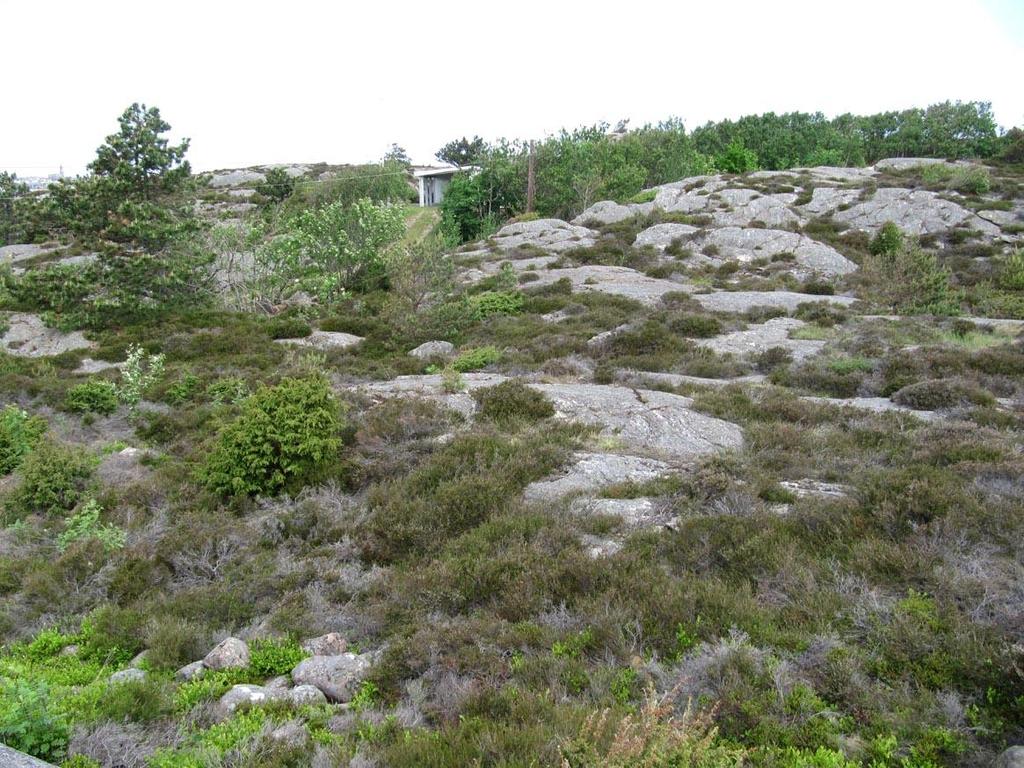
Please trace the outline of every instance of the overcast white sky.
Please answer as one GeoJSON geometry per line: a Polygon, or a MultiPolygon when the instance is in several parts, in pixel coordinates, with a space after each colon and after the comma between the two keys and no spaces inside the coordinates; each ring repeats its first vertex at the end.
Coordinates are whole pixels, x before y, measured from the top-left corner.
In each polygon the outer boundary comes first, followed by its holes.
{"type": "Polygon", "coordinates": [[[705,121],[765,111],[875,112],[951,99],[992,101],[997,120],[1005,127],[1024,124],[1024,3],[1019,0],[917,0],[618,2],[544,0],[397,2],[226,1],[130,2],[30,0],[0,0],[4,63],[0,99],[0,167],[23,176],[82,171],[105,136],[116,129],[116,116],[133,101],[159,106],[175,135],[193,139],[189,157],[197,171],[276,162],[361,162],[378,159],[393,141],[405,147],[416,162],[429,162],[439,145],[460,135],[536,137],[568,127],[630,117],[634,126],[677,114],[690,128],[705,121]]]}

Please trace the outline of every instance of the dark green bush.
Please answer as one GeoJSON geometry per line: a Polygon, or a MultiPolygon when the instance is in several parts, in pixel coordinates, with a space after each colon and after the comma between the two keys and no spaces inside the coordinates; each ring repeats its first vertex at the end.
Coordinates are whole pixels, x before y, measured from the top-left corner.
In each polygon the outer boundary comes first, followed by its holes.
{"type": "Polygon", "coordinates": [[[497,362],[502,357],[498,349],[492,346],[485,346],[462,351],[452,362],[452,368],[461,373],[479,370],[497,362]]]}
{"type": "Polygon", "coordinates": [[[714,317],[703,315],[691,314],[673,318],[669,322],[668,326],[671,331],[685,337],[692,338],[710,338],[721,334],[721,323],[714,317]]]}
{"type": "Polygon", "coordinates": [[[95,462],[93,458],[80,449],[49,441],[41,441],[23,461],[19,470],[21,481],[8,500],[8,513],[18,517],[35,513],[57,514],[69,511],[77,504],[93,473],[95,462]]]}
{"type": "Polygon", "coordinates": [[[64,719],[53,711],[47,685],[29,680],[0,679],[0,743],[45,760],[59,761],[64,755],[69,737],[69,727],[64,719]]]}
{"type": "Polygon", "coordinates": [[[241,413],[235,421],[223,430],[200,472],[200,476],[210,489],[222,494],[275,494],[290,484],[298,487],[330,462],[341,447],[339,433],[343,425],[340,407],[326,379],[314,376],[302,379],[286,378],[274,387],[262,386],[241,404],[241,413]]]}
{"type": "Polygon", "coordinates": [[[309,323],[305,319],[295,316],[280,316],[272,319],[267,323],[267,331],[272,339],[302,338],[307,337],[312,333],[312,329],[309,323]]]}
{"type": "Polygon", "coordinates": [[[501,423],[506,423],[519,420],[532,422],[553,416],[555,411],[553,404],[541,393],[518,381],[510,380],[494,386],[477,389],[472,394],[478,405],[478,415],[482,418],[501,423]]]}
{"type": "Polygon", "coordinates": [[[494,315],[516,315],[522,311],[524,303],[524,296],[519,291],[486,291],[471,297],[470,302],[476,319],[485,319],[494,315]]]}
{"type": "Polygon", "coordinates": [[[304,658],[308,655],[294,640],[259,639],[252,643],[251,648],[250,669],[257,675],[264,678],[289,674],[294,667],[304,658]]]}
{"type": "Polygon", "coordinates": [[[24,457],[36,444],[47,428],[46,422],[38,416],[30,416],[21,409],[8,405],[0,413],[0,474],[5,475],[13,471],[22,461],[24,457]]]}
{"type": "Polygon", "coordinates": [[[891,221],[886,221],[871,241],[869,247],[870,253],[874,255],[892,255],[899,251],[904,245],[904,235],[897,225],[891,221]]]}
{"type": "Polygon", "coordinates": [[[119,405],[116,386],[111,382],[104,380],[90,380],[74,386],[68,391],[65,401],[65,408],[70,411],[78,413],[96,413],[106,415],[113,413],[119,405]]]}
{"type": "Polygon", "coordinates": [[[835,287],[830,283],[818,280],[811,280],[804,283],[801,287],[801,292],[814,295],[826,295],[830,296],[835,294],[835,287]]]}
{"type": "Polygon", "coordinates": [[[901,405],[920,410],[934,410],[975,405],[991,405],[995,402],[991,394],[964,381],[952,379],[929,379],[905,386],[892,395],[892,400],[901,405]]]}

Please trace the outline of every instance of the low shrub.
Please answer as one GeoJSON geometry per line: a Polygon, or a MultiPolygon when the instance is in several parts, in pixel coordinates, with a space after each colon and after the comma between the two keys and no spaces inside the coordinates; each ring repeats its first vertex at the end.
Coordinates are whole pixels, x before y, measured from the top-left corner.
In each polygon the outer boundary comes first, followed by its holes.
{"type": "Polygon", "coordinates": [[[56,762],[63,758],[68,744],[69,730],[67,722],[53,711],[47,685],[32,680],[0,679],[0,743],[4,744],[38,758],[56,762]]]}
{"type": "Polygon", "coordinates": [[[20,468],[21,482],[8,499],[8,510],[18,516],[36,513],[56,514],[69,511],[77,504],[93,473],[95,464],[93,458],[80,449],[50,441],[41,441],[22,463],[20,468]]]}
{"type": "Polygon", "coordinates": [[[308,322],[304,318],[296,316],[286,316],[282,315],[271,319],[266,326],[267,332],[271,339],[279,339],[302,338],[310,336],[312,332],[312,328],[308,322]]]}
{"type": "Polygon", "coordinates": [[[975,195],[986,194],[991,188],[991,175],[986,168],[975,165],[959,166],[954,169],[949,180],[949,188],[962,192],[975,195]]]}
{"type": "Polygon", "coordinates": [[[889,255],[894,254],[900,250],[904,244],[904,234],[895,223],[891,221],[886,221],[870,241],[869,250],[872,255],[889,255]]]}
{"type": "Polygon", "coordinates": [[[466,350],[459,354],[451,363],[451,367],[455,372],[464,373],[482,369],[499,361],[501,357],[500,351],[495,346],[484,346],[466,350]]]}
{"type": "Polygon", "coordinates": [[[494,386],[477,389],[472,394],[478,405],[478,416],[491,421],[502,423],[517,421],[535,422],[554,415],[555,409],[550,400],[541,393],[518,381],[510,380],[494,386]]]}
{"type": "Polygon", "coordinates": [[[690,338],[711,338],[718,335],[722,332],[721,323],[714,317],[703,315],[690,314],[670,319],[668,326],[670,330],[682,336],[690,338]]]}
{"type": "Polygon", "coordinates": [[[486,291],[469,298],[475,319],[481,320],[496,315],[516,315],[522,311],[524,303],[523,294],[517,291],[486,291]]]}
{"type": "Polygon", "coordinates": [[[124,548],[126,540],[126,534],[124,530],[112,524],[104,524],[100,522],[100,516],[103,510],[99,503],[92,498],[78,510],[68,517],[65,522],[65,528],[57,538],[58,549],[63,552],[75,542],[87,539],[93,539],[99,542],[105,550],[111,551],[124,548]]]}
{"type": "Polygon", "coordinates": [[[251,644],[250,671],[263,678],[289,674],[294,667],[308,655],[294,640],[257,639],[251,644]]]}
{"type": "Polygon", "coordinates": [[[65,399],[65,409],[77,413],[96,413],[104,415],[109,415],[117,409],[119,402],[116,384],[105,380],[91,380],[76,385],[69,390],[65,399]]]}
{"type": "Polygon", "coordinates": [[[31,416],[25,411],[8,404],[0,414],[0,475],[7,475],[19,466],[25,456],[36,444],[47,429],[46,421],[37,416],[31,416]]]}
{"type": "Polygon", "coordinates": [[[262,386],[242,403],[239,417],[223,430],[200,472],[201,479],[212,490],[223,495],[257,494],[275,494],[288,485],[301,485],[327,464],[342,446],[339,434],[343,424],[340,407],[326,379],[318,375],[302,379],[286,378],[274,387],[262,386]]]}
{"type": "Polygon", "coordinates": [[[848,316],[845,309],[824,301],[800,303],[794,313],[795,318],[827,328],[844,323],[848,316]]]}
{"type": "Polygon", "coordinates": [[[1004,259],[999,267],[997,282],[1001,288],[1011,291],[1024,291],[1024,249],[1018,248],[1014,253],[1004,259]]]}
{"type": "Polygon", "coordinates": [[[898,404],[919,410],[935,410],[976,405],[982,406],[994,404],[994,398],[989,393],[961,380],[953,379],[929,379],[905,386],[892,395],[892,400],[898,404]]]}
{"type": "Polygon", "coordinates": [[[801,292],[814,295],[825,295],[830,296],[835,294],[835,286],[825,281],[811,280],[804,283],[801,287],[801,292]]]}

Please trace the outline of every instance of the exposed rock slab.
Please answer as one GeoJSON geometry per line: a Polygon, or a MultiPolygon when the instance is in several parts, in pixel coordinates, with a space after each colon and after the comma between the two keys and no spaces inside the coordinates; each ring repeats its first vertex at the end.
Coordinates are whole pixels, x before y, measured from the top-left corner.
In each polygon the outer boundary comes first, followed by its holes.
{"type": "Polygon", "coordinates": [[[26,754],[0,743],[0,765],[3,768],[57,768],[52,764],[26,754]]]}
{"type": "Polygon", "coordinates": [[[872,167],[857,168],[853,167],[819,166],[800,168],[793,169],[799,173],[805,173],[816,179],[839,182],[848,182],[865,180],[877,175],[877,171],[872,167]]]}
{"type": "Polygon", "coordinates": [[[537,273],[540,278],[531,285],[547,285],[564,278],[570,281],[574,290],[581,292],[598,292],[626,297],[650,305],[656,304],[666,293],[687,290],[688,286],[668,280],[650,277],[628,267],[595,265],[546,270],[537,273]]]}
{"type": "Polygon", "coordinates": [[[647,497],[629,499],[601,499],[581,498],[573,501],[570,508],[573,513],[583,515],[619,516],[628,529],[637,530],[656,528],[675,528],[678,518],[666,510],[666,505],[647,497]]]}
{"type": "Polygon", "coordinates": [[[638,215],[646,215],[652,212],[654,208],[654,202],[621,204],[613,201],[601,201],[592,205],[570,222],[575,225],[587,225],[592,222],[600,224],[611,224],[630,219],[638,215]]]}
{"type": "Polygon", "coordinates": [[[883,159],[876,162],[874,168],[877,170],[905,170],[933,165],[944,165],[948,162],[943,158],[896,157],[883,159]]]}
{"type": "Polygon", "coordinates": [[[638,233],[633,244],[635,248],[652,247],[662,252],[674,242],[681,238],[689,238],[698,231],[697,227],[680,223],[661,223],[645,229],[638,233]]]}
{"type": "Polygon", "coordinates": [[[789,338],[790,332],[807,324],[795,318],[781,317],[771,319],[764,323],[751,326],[747,329],[708,339],[695,340],[697,344],[719,353],[735,354],[740,356],[759,353],[774,348],[783,348],[792,353],[794,360],[802,360],[819,353],[825,345],[825,341],[815,340],[802,340],[789,338]]]}
{"type": "Polygon", "coordinates": [[[532,221],[518,222],[507,225],[498,231],[491,240],[494,246],[502,250],[509,250],[525,246],[530,246],[554,253],[559,253],[575,248],[591,246],[596,242],[598,233],[588,228],[568,223],[558,219],[538,219],[532,221]]]}
{"type": "Polygon", "coordinates": [[[827,302],[835,305],[848,306],[856,301],[854,297],[840,296],[826,296],[785,291],[758,292],[754,291],[739,291],[735,292],[722,291],[706,294],[694,294],[693,298],[699,302],[706,310],[722,312],[745,312],[755,307],[765,307],[782,308],[792,313],[802,303],[827,302]]]}
{"type": "Polygon", "coordinates": [[[685,386],[699,386],[719,388],[734,384],[741,385],[755,385],[764,383],[766,379],[765,375],[755,374],[723,379],[718,379],[666,372],[651,372],[631,370],[619,371],[620,379],[627,382],[634,382],[642,385],[663,384],[674,387],[685,386]]]}
{"type": "Polygon", "coordinates": [[[92,348],[95,344],[86,339],[80,330],[67,333],[47,327],[39,316],[26,313],[12,313],[7,317],[8,329],[0,339],[0,345],[7,354],[25,357],[41,357],[58,355],[69,351],[92,348]]]}
{"type": "Polygon", "coordinates": [[[872,197],[834,214],[833,218],[863,231],[874,232],[889,220],[893,222],[904,232],[915,236],[944,232],[965,223],[989,236],[999,236],[1000,228],[954,202],[942,198],[936,192],[890,187],[878,189],[872,197]]]}
{"type": "Polygon", "coordinates": [[[265,174],[258,171],[241,169],[214,173],[211,177],[209,183],[210,186],[216,188],[249,185],[264,182],[266,178],[265,174]]]}
{"type": "Polygon", "coordinates": [[[716,256],[697,255],[693,258],[716,264],[732,261],[747,263],[759,258],[769,258],[784,253],[794,254],[796,264],[802,269],[795,270],[807,275],[814,274],[833,277],[848,274],[856,270],[857,266],[833,248],[801,234],[784,230],[736,227],[731,226],[711,230],[701,237],[694,240],[694,250],[700,250],[712,245],[719,251],[716,256]]]}
{"type": "Polygon", "coordinates": [[[885,397],[865,397],[839,398],[812,396],[804,396],[800,398],[809,402],[842,407],[848,407],[877,413],[890,412],[897,412],[910,414],[927,421],[935,420],[940,417],[935,411],[928,411],[916,410],[898,404],[885,397]]]}
{"type": "Polygon", "coordinates": [[[816,187],[812,192],[811,201],[799,207],[802,212],[811,216],[821,216],[829,214],[844,206],[850,206],[858,199],[861,193],[860,189],[843,189],[832,187],[816,187]]]}
{"type": "Polygon", "coordinates": [[[713,214],[715,224],[721,227],[736,226],[745,227],[754,222],[760,222],[769,227],[778,227],[793,223],[798,223],[799,218],[789,207],[798,199],[795,193],[784,193],[764,195],[752,189],[741,188],[739,189],[724,189],[717,193],[719,208],[713,214]]]}
{"type": "Polygon", "coordinates": [[[309,336],[300,338],[279,339],[275,340],[280,343],[311,347],[323,350],[347,349],[356,345],[363,341],[363,337],[347,333],[315,330],[309,336]]]}
{"type": "MultiPolygon", "coordinates": [[[[623,452],[652,456],[668,460],[687,460],[721,450],[738,448],[743,444],[742,432],[738,426],[726,421],[695,412],[690,398],[653,390],[637,390],[615,385],[525,382],[532,388],[546,395],[554,404],[557,417],[600,427],[602,437],[613,439],[623,447],[623,452]]],[[[475,409],[475,402],[468,393],[444,393],[440,375],[399,377],[389,382],[375,382],[357,387],[363,393],[385,397],[414,394],[435,399],[470,417],[475,409]]],[[[468,391],[506,381],[506,377],[494,374],[466,374],[462,379],[468,391]]]]}
{"type": "Polygon", "coordinates": [[[13,245],[0,246],[0,263],[8,263],[13,264],[30,259],[34,258],[47,252],[47,249],[40,245],[32,244],[11,244],[13,245]]]}
{"type": "Polygon", "coordinates": [[[604,486],[625,482],[641,482],[655,479],[669,469],[668,465],[661,461],[633,456],[609,453],[581,453],[576,455],[574,463],[564,471],[551,478],[532,483],[524,490],[524,497],[529,501],[553,501],[571,494],[584,493],[592,494],[604,486]]]}

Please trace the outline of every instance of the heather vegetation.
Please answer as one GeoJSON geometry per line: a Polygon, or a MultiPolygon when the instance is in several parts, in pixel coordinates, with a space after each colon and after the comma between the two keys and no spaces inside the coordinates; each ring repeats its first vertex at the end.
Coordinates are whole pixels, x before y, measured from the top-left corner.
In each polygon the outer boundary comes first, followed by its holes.
{"type": "Polygon", "coordinates": [[[526,213],[526,145],[457,138],[437,154],[460,166],[440,211],[415,209],[408,159],[398,145],[371,166],[287,166],[194,175],[158,110],[134,104],[100,148],[90,174],[35,196],[0,176],[0,237],[38,248],[3,269],[0,378],[0,742],[67,768],[519,766],[655,768],[973,768],[1024,739],[1023,399],[1024,395],[1024,189],[1015,131],[998,132],[986,104],[948,104],[869,117],[768,114],[684,130],[682,123],[578,129],[535,143],[536,210],[526,213]],[[911,154],[966,159],[963,163],[865,165],[911,154]]]}

